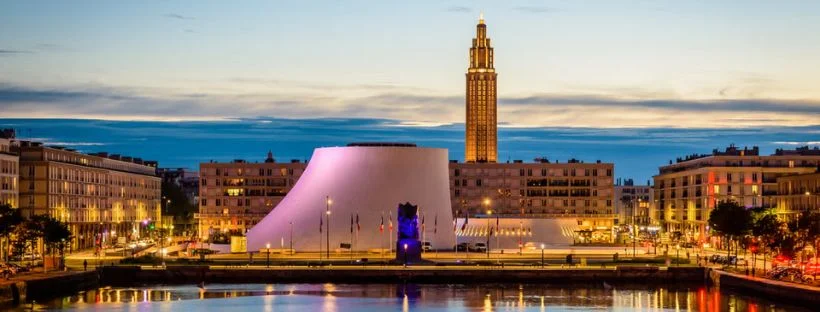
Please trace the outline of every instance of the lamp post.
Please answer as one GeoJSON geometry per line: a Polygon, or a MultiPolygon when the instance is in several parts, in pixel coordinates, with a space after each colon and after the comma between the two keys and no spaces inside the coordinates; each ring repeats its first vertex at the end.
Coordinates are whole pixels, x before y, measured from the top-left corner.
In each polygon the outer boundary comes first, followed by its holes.
{"type": "Polygon", "coordinates": [[[289,254],[293,252],[293,221],[291,221],[289,222],[290,226],[290,235],[289,250],[289,254]]]}
{"type": "Polygon", "coordinates": [[[636,257],[636,244],[638,233],[636,225],[635,216],[635,211],[638,206],[640,206],[641,200],[639,197],[637,200],[638,204],[636,205],[635,205],[633,200],[632,215],[632,219],[633,239],[633,258],[636,257]]]}
{"type": "Polygon", "coordinates": [[[679,243],[677,246],[676,244],[676,266],[679,266],[680,262],[679,253],[680,247],[679,243]]]}
{"type": "Polygon", "coordinates": [[[266,267],[270,268],[270,243],[267,243],[266,246],[266,256],[267,254],[266,261],[266,267]]]}
{"type": "Polygon", "coordinates": [[[404,250],[404,266],[406,269],[407,265],[407,256],[408,258],[407,253],[408,245],[406,242],[403,246],[404,250]]]}
{"type": "Polygon", "coordinates": [[[483,203],[486,209],[487,229],[486,249],[486,253],[488,260],[490,256],[490,241],[491,231],[492,233],[490,226],[490,217],[492,213],[493,212],[489,209],[491,202],[489,198],[484,198],[483,203]]]}
{"type": "Polygon", "coordinates": [[[329,262],[329,238],[330,230],[329,217],[331,213],[330,208],[331,204],[332,206],[332,201],[329,196],[326,196],[326,220],[327,228],[326,235],[327,233],[326,245],[326,257],[329,262]]]}
{"type": "Polygon", "coordinates": [[[542,243],[540,246],[541,248],[541,267],[543,270],[544,266],[544,254],[545,244],[542,243]]]}

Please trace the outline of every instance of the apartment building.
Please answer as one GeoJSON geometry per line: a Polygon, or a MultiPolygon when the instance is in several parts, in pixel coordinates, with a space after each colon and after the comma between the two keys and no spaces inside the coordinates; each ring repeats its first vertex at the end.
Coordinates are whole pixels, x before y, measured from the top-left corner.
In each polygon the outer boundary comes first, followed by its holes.
{"type": "Polygon", "coordinates": [[[651,186],[647,180],[647,185],[636,185],[632,179],[619,180],[614,187],[614,202],[615,210],[619,220],[619,224],[626,224],[647,225],[651,224],[649,216],[654,202],[654,193],[651,186]]]}
{"type": "Polygon", "coordinates": [[[579,235],[584,235],[583,240],[589,242],[612,242],[614,229],[617,224],[617,217],[615,213],[613,180],[614,164],[601,162],[587,163],[572,158],[567,163],[551,162],[545,159],[537,159],[532,164],[518,160],[508,163],[461,163],[452,160],[449,167],[452,209],[457,217],[488,217],[486,212],[491,211],[491,217],[526,218],[573,218],[577,220],[579,235]]]}
{"type": "Polygon", "coordinates": [[[68,224],[72,234],[71,248],[75,250],[97,246],[106,246],[115,242],[121,237],[128,240],[140,237],[142,228],[150,222],[161,220],[160,197],[161,181],[155,174],[156,162],[108,153],[83,154],[72,149],[57,147],[47,147],[38,142],[21,141],[15,147],[20,158],[19,182],[20,188],[19,204],[24,217],[48,214],[68,224]]]}
{"type": "Polygon", "coordinates": [[[773,155],[761,156],[757,147],[741,149],[732,145],[722,151],[715,149],[711,154],[691,155],[677,159],[675,163],[660,167],[658,175],[654,176],[655,210],[650,216],[653,221],[660,223],[667,232],[679,232],[682,237],[690,241],[700,241],[705,238],[708,231],[707,223],[710,211],[721,201],[732,200],[746,207],[773,207],[777,206],[778,178],[785,176],[815,172],[820,162],[820,150],[803,147],[792,150],[778,149],[773,155]]]}
{"type": "Polygon", "coordinates": [[[820,171],[812,173],[779,177],[777,181],[776,211],[786,219],[793,218],[797,213],[808,212],[820,212],[820,171]]]}
{"type": "Polygon", "coordinates": [[[18,208],[18,199],[19,193],[18,186],[19,164],[19,157],[11,151],[11,140],[13,136],[9,138],[0,137],[0,204],[7,204],[14,208],[18,208]]]}
{"type": "Polygon", "coordinates": [[[198,226],[198,236],[203,239],[208,239],[214,233],[224,233],[236,235],[242,235],[262,219],[280,202],[301,176],[307,164],[298,160],[282,163],[277,163],[270,152],[264,162],[257,162],[253,163],[242,160],[235,160],[227,163],[211,162],[200,164],[200,195],[199,212],[195,216],[198,226]]]}

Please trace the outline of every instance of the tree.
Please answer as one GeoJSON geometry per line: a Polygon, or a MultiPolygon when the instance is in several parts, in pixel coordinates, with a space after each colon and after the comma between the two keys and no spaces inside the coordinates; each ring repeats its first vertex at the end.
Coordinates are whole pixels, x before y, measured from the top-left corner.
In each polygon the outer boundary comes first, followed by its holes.
{"type": "Polygon", "coordinates": [[[10,248],[6,247],[9,241],[9,237],[14,231],[14,230],[23,220],[19,210],[10,206],[9,204],[0,204],[0,249],[3,249],[0,252],[4,261],[8,261],[8,252],[10,248]]]}
{"type": "Polygon", "coordinates": [[[753,221],[751,229],[751,233],[759,244],[757,244],[763,254],[763,266],[765,271],[766,264],[767,248],[771,247],[777,236],[780,236],[783,223],[778,218],[772,209],[767,209],[765,210],[756,210],[753,214],[753,221]]]}
{"type": "Polygon", "coordinates": [[[67,242],[70,240],[71,232],[66,224],[50,216],[44,216],[40,221],[42,237],[45,244],[51,252],[53,258],[55,251],[58,251],[61,259],[64,257],[64,250],[67,242]]]}
{"type": "Polygon", "coordinates": [[[727,241],[727,256],[730,255],[732,241],[747,234],[751,228],[752,218],[751,212],[734,201],[724,201],[719,203],[715,209],[711,211],[708,222],[712,229],[719,234],[725,237],[727,241]]]}

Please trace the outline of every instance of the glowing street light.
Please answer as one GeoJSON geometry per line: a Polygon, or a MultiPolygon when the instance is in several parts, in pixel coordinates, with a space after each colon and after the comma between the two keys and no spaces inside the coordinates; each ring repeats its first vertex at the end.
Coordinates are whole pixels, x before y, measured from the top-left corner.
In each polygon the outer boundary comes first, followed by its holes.
{"type": "Polygon", "coordinates": [[[331,213],[330,206],[331,208],[332,203],[332,199],[328,196],[326,196],[326,222],[327,226],[326,253],[326,257],[329,262],[329,246],[330,246],[329,242],[330,230],[329,217],[331,213]]]}
{"type": "Polygon", "coordinates": [[[266,243],[266,253],[267,257],[266,262],[266,267],[270,268],[270,242],[266,243]]]}
{"type": "Polygon", "coordinates": [[[404,266],[407,267],[407,256],[408,258],[407,253],[408,245],[406,242],[403,246],[404,250],[404,266]]]}

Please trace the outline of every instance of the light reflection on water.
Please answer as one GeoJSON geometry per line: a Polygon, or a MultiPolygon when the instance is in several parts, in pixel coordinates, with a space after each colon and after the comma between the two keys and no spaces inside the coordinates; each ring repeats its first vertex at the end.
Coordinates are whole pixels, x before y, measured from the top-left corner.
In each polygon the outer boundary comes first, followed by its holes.
{"type": "Polygon", "coordinates": [[[453,311],[585,311],[589,310],[688,311],[809,311],[801,308],[787,306],[716,289],[703,287],[674,289],[660,288],[642,288],[564,287],[544,285],[494,284],[470,285],[388,284],[209,284],[204,289],[194,286],[159,286],[135,288],[104,288],[82,292],[75,295],[17,307],[18,310],[39,309],[113,310],[208,311],[217,311],[237,309],[272,311],[411,311],[416,310],[453,311]]]}

